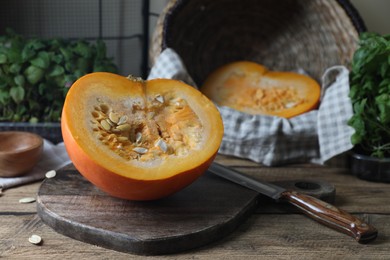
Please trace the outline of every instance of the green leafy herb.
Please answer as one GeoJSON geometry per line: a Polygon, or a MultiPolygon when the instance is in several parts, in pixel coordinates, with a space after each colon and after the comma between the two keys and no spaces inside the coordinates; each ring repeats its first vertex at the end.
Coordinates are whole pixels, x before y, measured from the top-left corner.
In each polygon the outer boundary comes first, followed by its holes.
{"type": "Polygon", "coordinates": [[[65,97],[72,83],[85,74],[97,71],[117,72],[117,68],[111,59],[107,57],[105,43],[99,40],[93,43],[84,40],[72,41],[61,39],[53,39],[25,38],[8,29],[7,34],[0,36],[0,121],[43,122],[54,122],[59,121],[65,97]]]}
{"type": "Polygon", "coordinates": [[[377,157],[381,158],[390,156],[390,35],[381,35],[369,32],[361,34],[359,41],[359,46],[354,55],[352,61],[352,69],[350,75],[350,96],[353,105],[354,113],[348,124],[354,128],[355,132],[351,139],[352,143],[368,154],[377,157]]]}

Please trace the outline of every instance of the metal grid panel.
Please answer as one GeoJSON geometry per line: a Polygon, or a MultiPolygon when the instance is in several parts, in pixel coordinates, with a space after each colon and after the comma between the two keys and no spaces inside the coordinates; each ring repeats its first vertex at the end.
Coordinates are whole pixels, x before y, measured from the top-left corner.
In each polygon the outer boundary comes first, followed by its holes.
{"type": "Polygon", "coordinates": [[[149,1],[141,0],[69,0],[65,1],[61,0],[12,0],[14,1],[0,0],[0,34],[4,34],[7,27],[11,28],[18,33],[28,37],[36,36],[44,38],[48,38],[59,37],[69,39],[85,39],[93,41],[100,38],[106,41],[108,56],[113,57],[116,64],[118,65],[120,74],[125,75],[132,74],[146,76],[147,70],[146,59],[148,44],[147,45],[149,27],[148,23],[149,1]]]}

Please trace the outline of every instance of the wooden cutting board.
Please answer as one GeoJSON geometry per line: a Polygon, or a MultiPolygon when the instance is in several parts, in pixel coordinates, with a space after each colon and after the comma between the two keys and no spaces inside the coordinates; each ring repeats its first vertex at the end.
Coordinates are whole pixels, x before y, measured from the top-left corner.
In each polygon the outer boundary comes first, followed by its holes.
{"type": "MultiPolygon", "coordinates": [[[[37,200],[38,214],[43,222],[58,232],[75,239],[103,247],[123,252],[145,255],[151,255],[175,253],[204,245],[210,243],[228,235],[256,209],[260,195],[256,192],[240,186],[207,172],[195,182],[183,190],[169,197],[160,200],[143,202],[130,201],[114,198],[101,191],[82,177],[72,164],[58,171],[55,178],[45,180],[38,191],[37,200]]],[[[315,184],[305,191],[305,187],[300,191],[320,197],[324,197],[328,201],[334,198],[334,187],[325,183],[315,184]]],[[[281,183],[285,186],[291,186],[291,183],[281,183]]],[[[299,182],[301,186],[303,182],[299,182]]]]}

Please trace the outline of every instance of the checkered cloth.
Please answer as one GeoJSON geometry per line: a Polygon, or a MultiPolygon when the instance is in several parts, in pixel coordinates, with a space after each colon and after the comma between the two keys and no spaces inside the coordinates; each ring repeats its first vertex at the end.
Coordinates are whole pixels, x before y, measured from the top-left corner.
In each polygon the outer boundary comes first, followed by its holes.
{"type": "MultiPolygon", "coordinates": [[[[298,116],[288,119],[273,116],[255,115],[246,114],[227,107],[218,107],[224,123],[224,135],[219,153],[248,159],[270,166],[302,162],[312,162],[322,164],[352,148],[350,138],[354,131],[346,122],[353,114],[351,102],[348,96],[349,92],[349,71],[343,66],[334,66],[325,71],[322,80],[322,87],[321,102],[318,110],[314,110],[298,116]]],[[[192,86],[196,86],[177,53],[173,50],[168,48],[160,54],[150,72],[148,79],[159,78],[169,78],[183,81],[192,86]]]]}

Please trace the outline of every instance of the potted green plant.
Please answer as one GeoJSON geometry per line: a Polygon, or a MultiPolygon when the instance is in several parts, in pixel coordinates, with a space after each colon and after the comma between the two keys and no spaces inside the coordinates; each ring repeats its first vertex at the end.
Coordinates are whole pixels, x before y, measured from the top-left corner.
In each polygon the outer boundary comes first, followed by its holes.
{"type": "Polygon", "coordinates": [[[93,43],[81,39],[72,41],[58,38],[54,39],[26,38],[8,29],[5,35],[0,36],[0,130],[24,130],[38,133],[56,142],[61,138],[59,123],[63,104],[67,91],[74,81],[85,74],[97,71],[117,72],[117,68],[111,59],[106,57],[106,47],[103,41],[99,40],[93,43]]]}
{"type": "Polygon", "coordinates": [[[350,74],[350,96],[352,103],[354,113],[348,124],[356,130],[351,139],[352,143],[354,147],[351,160],[351,166],[352,172],[361,178],[369,180],[380,181],[390,181],[390,35],[382,35],[367,32],[360,35],[359,47],[354,54],[352,61],[352,66],[350,74]]]}

